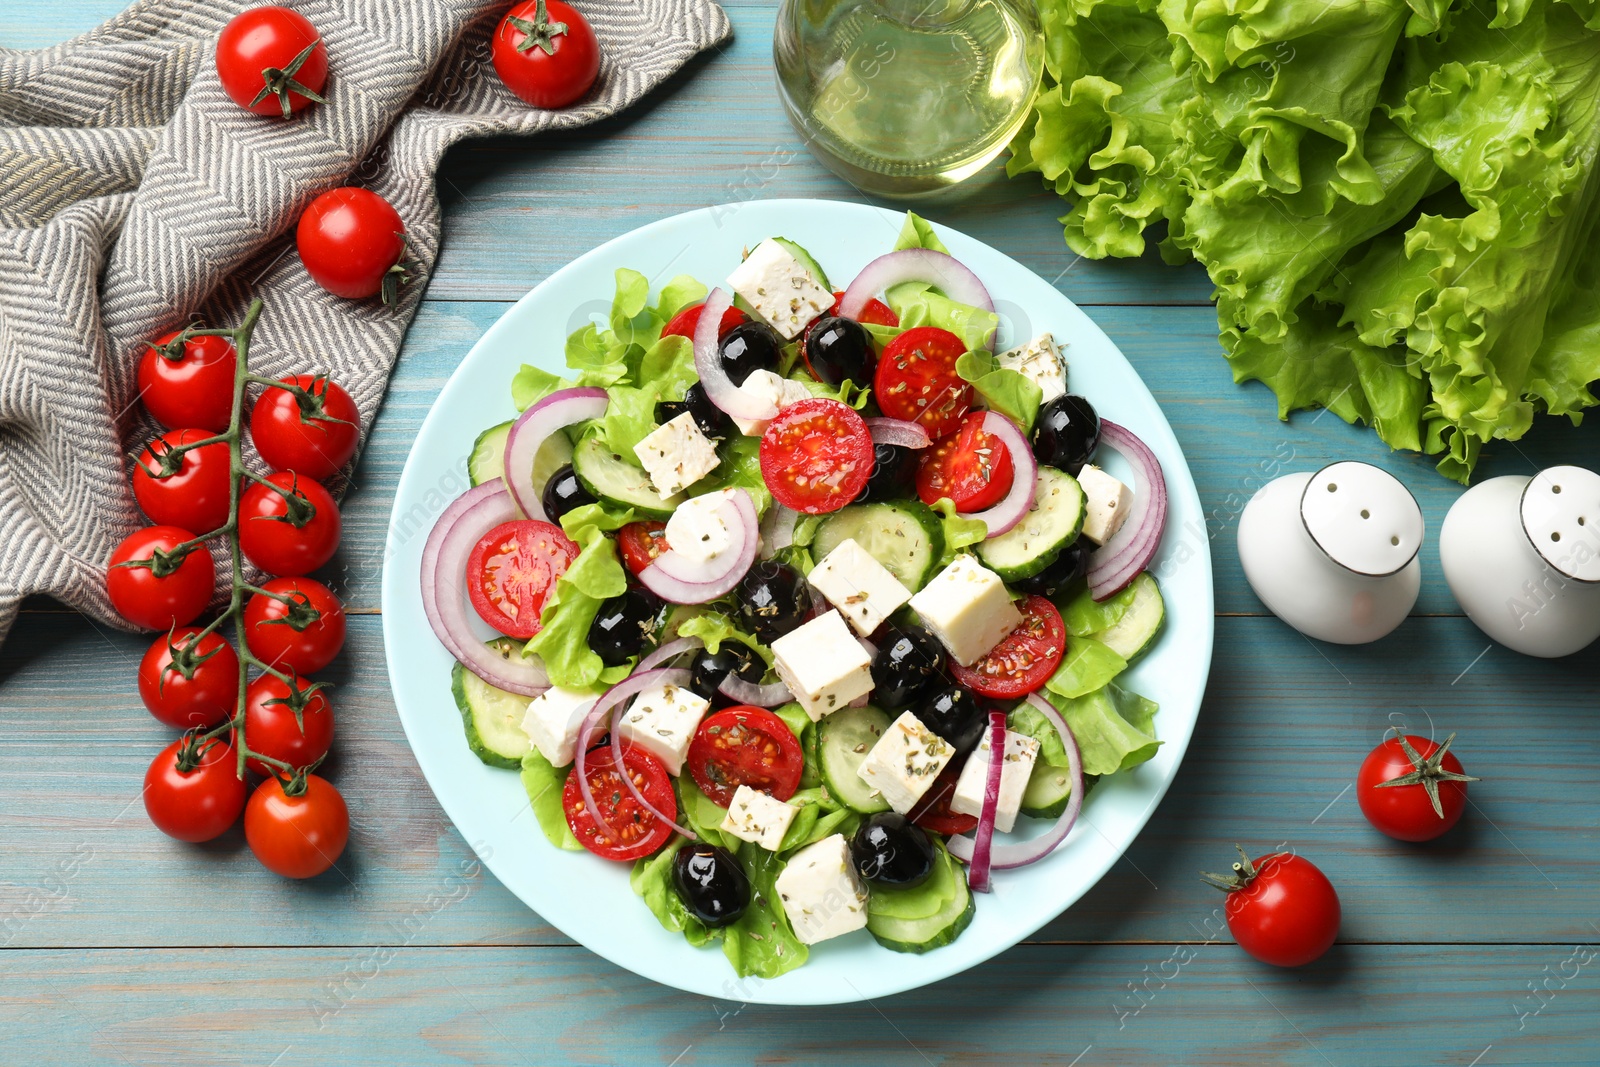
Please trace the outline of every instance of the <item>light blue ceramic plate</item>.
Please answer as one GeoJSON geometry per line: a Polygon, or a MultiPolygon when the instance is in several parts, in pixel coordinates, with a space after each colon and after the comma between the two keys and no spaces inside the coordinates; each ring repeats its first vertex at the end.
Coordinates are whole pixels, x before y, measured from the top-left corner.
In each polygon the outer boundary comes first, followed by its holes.
{"type": "MultiPolygon", "coordinates": [[[[686,272],[719,285],[747,248],[774,234],[802,241],[838,283],[893,246],[902,214],[862,205],[810,200],[771,200],[693,211],[644,226],[579,258],[534,289],[484,334],[449,380],[421,428],[399,483],[389,534],[383,588],[383,624],[391,683],[407,738],[442,807],[500,880],[552,925],[610,961],[662,984],[741,1003],[824,1004],[880,997],[935,982],[988,959],[1024,939],[1078,900],[1133,841],[1172,782],[1193,731],[1208,672],[1214,635],[1211,565],[1200,502],[1179,445],[1152,396],[1116,347],[1084,313],[1043,280],[1013,260],[960,232],[937,228],[948,249],[986,282],[1002,315],[1001,345],[1017,344],[1046,329],[1066,343],[1072,388],[1146,441],[1162,462],[1171,497],[1165,540],[1154,567],[1169,603],[1165,633],[1153,651],[1130,672],[1129,685],[1162,705],[1156,726],[1164,744],[1153,761],[1099,784],[1068,841],[1041,864],[996,875],[994,893],[980,898],[973,923],[954,944],[918,957],[880,948],[864,930],[814,947],[808,964],[775,980],[738,979],[717,946],[696,950],[662,927],[628,888],[628,867],[550,847],[532,817],[516,772],[485,767],[468,749],[450,693],[451,658],[428,628],[419,593],[420,554],[433,518],[466,487],[465,458],[479,431],[516,415],[508,387],[513,374],[524,361],[560,371],[567,333],[609,308],[615,268],[626,266],[647,274],[655,286],[686,272]]],[[[1112,455],[1107,466],[1126,477],[1112,455]]]]}

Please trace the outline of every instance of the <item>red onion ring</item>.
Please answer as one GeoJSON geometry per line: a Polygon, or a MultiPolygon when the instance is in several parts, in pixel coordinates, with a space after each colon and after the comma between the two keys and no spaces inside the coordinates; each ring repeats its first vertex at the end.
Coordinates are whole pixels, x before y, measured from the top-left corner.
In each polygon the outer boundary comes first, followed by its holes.
{"type": "Polygon", "coordinates": [[[719,328],[723,314],[732,304],[732,297],[719,287],[708,293],[693,338],[695,368],[709,400],[728,415],[749,420],[766,420],[774,417],[778,410],[773,402],[746,392],[728,377],[721,363],[719,351],[719,328]]]}
{"type": "MultiPolygon", "coordinates": [[[[838,315],[857,320],[870,299],[893,286],[908,281],[925,282],[935,286],[951,299],[990,312],[995,310],[989,293],[975,273],[949,255],[929,249],[904,249],[882,255],[867,264],[851,283],[840,302],[838,315]]],[[[994,335],[992,331],[986,345],[993,349],[994,335]]]]}
{"type": "Polygon", "coordinates": [[[558,390],[534,404],[521,414],[509,431],[504,452],[504,480],[523,515],[530,519],[549,521],[541,503],[543,487],[533,487],[533,471],[535,458],[541,446],[555,432],[566,426],[604,416],[608,403],[607,392],[602,388],[587,387],[558,390]]]}
{"type": "Polygon", "coordinates": [[[421,564],[421,590],[425,614],[433,631],[450,654],[486,683],[521,696],[537,696],[550,686],[549,677],[535,659],[509,660],[490,649],[472,630],[462,598],[467,559],[479,539],[496,526],[517,517],[514,501],[505,486],[492,480],[469,490],[447,507],[435,523],[423,548],[421,564]]]}
{"type": "MultiPolygon", "coordinates": [[[[615,684],[600,697],[581,724],[577,733],[573,773],[578,775],[579,791],[590,818],[612,838],[616,832],[602,817],[589,787],[586,771],[586,761],[594,729],[602,719],[607,719],[611,734],[613,756],[619,768],[625,768],[615,730],[609,726],[609,717],[625,701],[646,689],[659,685],[688,686],[689,671],[660,669],[656,670],[636,671],[626,679],[615,684]]],[[[670,819],[645,798],[626,773],[621,773],[622,778],[638,802],[655,817],[669,825],[678,833],[693,841],[697,835],[670,819]]]]}
{"type": "Polygon", "coordinates": [[[763,708],[773,708],[793,700],[793,694],[789,687],[780,681],[766,685],[759,685],[740,678],[730,672],[718,686],[718,691],[723,695],[742,704],[763,708]]]}
{"type": "Polygon", "coordinates": [[[1159,549],[1168,509],[1168,492],[1159,461],[1146,444],[1129,430],[1108,420],[1101,420],[1101,442],[1123,456],[1134,469],[1138,481],[1133,508],[1117,533],[1091,555],[1087,579],[1093,600],[1102,601],[1121,591],[1146,567],[1159,549]]]}
{"type": "MultiPolygon", "coordinates": [[[[1048,832],[1033,840],[1021,843],[993,845],[991,849],[990,866],[992,870],[1014,869],[1034,863],[1053,852],[1067,837],[1082,808],[1084,785],[1080,752],[1074,736],[1059,712],[1036,692],[1026,698],[1031,705],[1047,718],[1060,734],[1068,760],[1071,791],[1066,809],[1048,832]]],[[[972,860],[975,844],[973,838],[953,835],[946,843],[949,853],[964,861],[972,860]]]]}
{"type": "Polygon", "coordinates": [[[740,487],[726,491],[718,512],[737,540],[716,560],[708,564],[694,563],[669,547],[639,574],[640,581],[659,596],[673,603],[692,604],[705,603],[727,594],[736,586],[754,563],[759,546],[759,521],[749,493],[740,487]]]}
{"type": "Polygon", "coordinates": [[[680,637],[661,646],[642,658],[635,670],[637,672],[660,667],[680,654],[703,647],[703,642],[698,637],[680,637]]]}
{"type": "Polygon", "coordinates": [[[980,812],[968,874],[969,887],[975,891],[988,893],[991,889],[990,875],[992,843],[1005,763],[1006,715],[999,711],[992,711],[989,716],[990,726],[990,753],[986,768],[984,797],[980,812]]]}
{"type": "Polygon", "coordinates": [[[925,449],[931,445],[931,440],[925,428],[918,423],[885,417],[872,417],[864,420],[874,444],[885,444],[914,449],[925,449]]]}
{"type": "Polygon", "coordinates": [[[1000,439],[1011,455],[1014,468],[1013,482],[1006,495],[990,509],[972,513],[964,513],[962,517],[983,521],[987,529],[986,538],[997,537],[1011,530],[1025,518],[1033,503],[1037,479],[1037,463],[1030,444],[1019,426],[1007,417],[995,411],[988,411],[984,417],[982,427],[985,432],[1000,439]]]}
{"type": "Polygon", "coordinates": [[[764,549],[763,558],[770,558],[776,552],[792,545],[795,530],[799,517],[799,513],[774,502],[762,520],[762,538],[764,549]]]}

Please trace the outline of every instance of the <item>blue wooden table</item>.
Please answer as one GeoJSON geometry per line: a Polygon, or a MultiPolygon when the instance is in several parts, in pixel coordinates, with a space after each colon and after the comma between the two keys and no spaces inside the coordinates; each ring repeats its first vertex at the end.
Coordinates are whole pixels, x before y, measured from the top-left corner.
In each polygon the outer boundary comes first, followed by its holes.
{"type": "MultiPolygon", "coordinates": [[[[594,128],[530,141],[486,141],[457,148],[441,170],[447,242],[348,499],[336,583],[354,612],[346,654],[331,672],[340,723],[335,777],[355,816],[351,844],[337,871],[301,885],[267,875],[234,832],[201,849],[168,841],[148,825],[139,801],[142,771],[167,734],[139,706],[132,677],[146,640],[113,633],[45,602],[30,605],[0,655],[0,1064],[707,1064],[711,1063],[1420,1064],[1600,1063],[1600,806],[1595,791],[1600,726],[1593,652],[1546,664],[1499,649],[1460,615],[1440,577],[1433,541],[1424,550],[1424,591],[1413,616],[1390,639],[1361,649],[1315,644],[1265,615],[1242,578],[1233,540],[1247,498],[1270,476],[1352,457],[1384,464],[1416,491],[1434,532],[1458,490],[1416,458],[1388,454],[1371,435],[1314,412],[1280,424],[1265,389],[1234,387],[1218,349],[1204,274],[1144,262],[1078,262],[1061,244],[1058,201],[991,168],[968,202],[931,213],[1019,258],[1088,310],[1127,354],[1166,408],[1202,491],[1209,537],[1216,562],[1217,644],[1208,698],[1183,770],[1149,827],[1100,885],[1031,941],[958,978],[880,1002],[813,1010],[759,1007],[680,994],[622,972],[560,936],[483,871],[435,802],[400,731],[383,670],[377,579],[393,490],[413,434],[455,363],[507,305],[575,255],[643,223],[706,203],[774,196],[862,197],[807,157],[779,111],[769,67],[770,5],[730,2],[737,41],[696,63],[638,109],[594,128]],[[1229,864],[1236,839],[1258,852],[1286,842],[1324,867],[1346,909],[1340,941],[1324,960],[1298,971],[1275,971],[1243,957],[1221,926],[1220,898],[1195,873],[1229,864]],[[1462,825],[1432,846],[1402,846],[1367,827],[1350,792],[1359,759],[1391,724],[1419,733],[1458,731],[1469,770],[1483,776],[1462,825]]],[[[0,45],[38,48],[80,32],[120,8],[122,0],[0,4],[0,45]]],[[[1593,431],[1549,424],[1520,444],[1487,448],[1481,474],[1528,472],[1557,461],[1600,466],[1593,431]]]]}

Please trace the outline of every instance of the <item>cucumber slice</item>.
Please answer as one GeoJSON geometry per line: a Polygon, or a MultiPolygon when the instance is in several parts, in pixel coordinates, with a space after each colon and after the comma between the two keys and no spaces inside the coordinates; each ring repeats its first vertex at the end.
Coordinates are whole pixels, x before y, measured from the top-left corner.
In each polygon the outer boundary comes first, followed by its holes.
{"type": "Polygon", "coordinates": [[[1067,768],[1052,766],[1040,761],[1033,768],[1021,799],[1020,814],[1035,818],[1057,818],[1064,812],[1071,793],[1069,772],[1067,768]]]}
{"type": "Polygon", "coordinates": [[[924,953],[953,942],[969,926],[975,910],[974,899],[967,886],[964,871],[945,853],[945,861],[955,870],[954,885],[957,893],[933,915],[916,919],[899,919],[870,914],[870,905],[867,928],[880,945],[895,951],[914,953],[924,953]]]}
{"type": "Polygon", "coordinates": [[[1121,618],[1112,626],[1093,635],[1099,641],[1131,663],[1153,644],[1163,626],[1165,617],[1164,601],[1156,581],[1148,572],[1140,572],[1131,583],[1133,596],[1121,618]]]}
{"type": "MultiPolygon", "coordinates": [[[[462,717],[468,745],[483,762],[491,766],[518,769],[532,745],[521,727],[529,700],[490,685],[457,662],[452,672],[452,694],[462,717]]],[[[488,646],[506,658],[521,654],[522,643],[502,636],[488,642],[488,646]]]]}
{"type": "Polygon", "coordinates": [[[927,919],[938,913],[960,893],[957,883],[964,876],[958,865],[952,862],[942,846],[936,845],[937,852],[929,878],[915,888],[903,888],[870,885],[869,917],[896,920],[910,920],[927,919]]]}
{"type": "Polygon", "coordinates": [[[820,285],[832,291],[832,287],[825,272],[820,265],[808,251],[798,243],[783,237],[773,237],[773,241],[785,249],[812,273],[820,285]]]}
{"type": "Polygon", "coordinates": [[[875,503],[847,506],[826,519],[817,529],[812,546],[813,559],[819,561],[846,539],[853,539],[913,593],[921,589],[931,577],[943,552],[943,529],[937,514],[919,502],[875,503]]]}
{"type": "Polygon", "coordinates": [[[891,720],[885,712],[869,705],[858,708],[844,708],[827,716],[817,724],[818,756],[823,783],[831,795],[855,811],[872,814],[889,810],[890,804],[857,775],[857,771],[867,754],[890,725],[891,720]]]}
{"type": "Polygon", "coordinates": [[[595,434],[589,434],[582,439],[573,452],[572,462],[576,476],[591,494],[619,507],[630,507],[642,515],[666,519],[687,498],[681,492],[663,500],[655,490],[644,471],[611,451],[595,434]]]}
{"type": "Polygon", "coordinates": [[[1064,472],[1041,465],[1036,481],[1034,501],[1028,513],[1019,524],[1002,535],[979,543],[976,551],[985,564],[1006,581],[1014,581],[1036,575],[1055,560],[1061,550],[1076,541],[1081,531],[1086,512],[1086,498],[1076,479],[1064,472]]]}
{"type": "MultiPolygon", "coordinates": [[[[503,477],[505,444],[513,422],[508,421],[484,431],[476,440],[468,459],[469,480],[473,486],[503,477]]],[[[554,433],[543,443],[535,457],[532,476],[533,484],[541,489],[558,469],[572,462],[573,448],[564,433],[554,433]]]]}

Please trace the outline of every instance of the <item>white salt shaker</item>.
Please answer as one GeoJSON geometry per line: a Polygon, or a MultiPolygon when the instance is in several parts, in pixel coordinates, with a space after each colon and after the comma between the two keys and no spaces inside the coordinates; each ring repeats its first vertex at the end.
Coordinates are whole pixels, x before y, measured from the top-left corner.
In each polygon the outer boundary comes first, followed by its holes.
{"type": "Polygon", "coordinates": [[[1461,495],[1448,513],[1439,536],[1443,573],[1458,603],[1477,626],[1499,644],[1531,656],[1553,658],[1574,653],[1600,637],[1600,474],[1571,465],[1549,468],[1532,477],[1504,476],[1486,480],[1461,495]]]}
{"type": "Polygon", "coordinates": [[[1394,630],[1414,607],[1420,587],[1421,568],[1417,557],[1425,532],[1422,513],[1413,495],[1390,473],[1366,463],[1345,460],[1311,473],[1286,474],[1256,492],[1239,519],[1238,548],[1246,577],[1258,597],[1273,613],[1303,634],[1336,644],[1370,643],[1394,630]]]}

